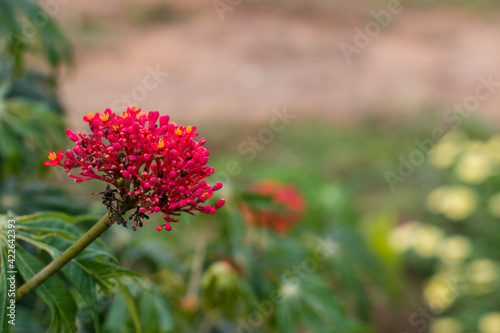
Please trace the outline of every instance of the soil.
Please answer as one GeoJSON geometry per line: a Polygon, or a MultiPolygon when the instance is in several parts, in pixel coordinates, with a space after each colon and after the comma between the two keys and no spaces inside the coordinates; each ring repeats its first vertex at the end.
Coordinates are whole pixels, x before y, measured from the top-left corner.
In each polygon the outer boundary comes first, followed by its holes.
{"type": "MultiPolygon", "coordinates": [[[[132,95],[131,102],[145,110],[155,109],[169,114],[180,123],[220,119],[238,122],[263,121],[272,117],[272,109],[286,107],[292,114],[324,116],[337,121],[351,120],[366,112],[394,116],[417,112],[430,105],[442,112],[474,95],[479,76],[488,77],[500,82],[500,19],[497,11],[482,12],[463,8],[435,6],[429,8],[401,7],[401,12],[391,16],[391,22],[348,62],[339,45],[343,42],[354,45],[355,27],[365,30],[365,25],[374,20],[369,11],[388,10],[383,2],[356,1],[328,6],[319,1],[316,6],[300,4],[292,8],[241,1],[224,14],[221,20],[211,1],[187,1],[180,7],[164,1],[73,1],[61,6],[58,16],[76,46],[76,69],[63,80],[62,95],[73,125],[77,126],[81,116],[91,111],[98,112],[112,105],[116,108],[129,104],[121,94],[132,95]],[[168,73],[155,88],[149,72],[157,67],[160,72],[168,73]]],[[[475,113],[499,120],[500,91],[496,91],[482,102],[475,113]]]]}

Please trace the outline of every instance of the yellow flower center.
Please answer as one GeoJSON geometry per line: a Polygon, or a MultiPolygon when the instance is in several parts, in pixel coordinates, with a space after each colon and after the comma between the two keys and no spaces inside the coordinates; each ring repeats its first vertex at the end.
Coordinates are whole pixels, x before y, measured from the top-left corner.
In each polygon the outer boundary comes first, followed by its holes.
{"type": "Polygon", "coordinates": [[[114,131],[118,131],[119,127],[118,125],[113,125],[113,127],[114,131]]]}
{"type": "Polygon", "coordinates": [[[109,120],[109,114],[107,113],[103,113],[105,114],[101,115],[101,119],[104,123],[105,122],[109,120]]]}
{"type": "Polygon", "coordinates": [[[178,128],[176,129],[175,129],[174,133],[179,136],[183,135],[182,134],[182,130],[178,128]]]}
{"type": "Polygon", "coordinates": [[[186,130],[187,134],[190,134],[192,130],[192,126],[188,126],[186,130]]]}
{"type": "Polygon", "coordinates": [[[48,158],[53,161],[57,159],[57,157],[56,153],[52,152],[49,152],[48,154],[48,158]]]}
{"type": "Polygon", "coordinates": [[[94,116],[93,112],[89,112],[88,115],[89,118],[92,119],[94,118],[94,116]]]}
{"type": "Polygon", "coordinates": [[[161,149],[165,147],[165,145],[163,139],[160,139],[158,143],[158,148],[161,149]]]}

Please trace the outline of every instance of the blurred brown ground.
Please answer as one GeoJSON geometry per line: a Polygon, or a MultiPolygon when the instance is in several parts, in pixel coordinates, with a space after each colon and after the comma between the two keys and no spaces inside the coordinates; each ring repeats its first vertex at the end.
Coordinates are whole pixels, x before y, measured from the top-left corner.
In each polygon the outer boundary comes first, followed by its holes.
{"type": "MultiPolygon", "coordinates": [[[[104,1],[89,0],[84,2],[72,1],[60,6],[57,16],[77,47],[76,70],[63,78],[62,92],[63,100],[70,114],[70,122],[77,127],[83,113],[102,111],[123,94],[130,94],[136,86],[141,85],[148,67],[170,73],[157,88],[147,92],[147,96],[136,104],[146,110],[155,109],[168,114],[183,124],[196,119],[221,119],[238,122],[261,121],[269,118],[273,108],[285,106],[295,114],[326,116],[338,121],[350,120],[367,111],[390,116],[420,111],[423,105],[435,105],[443,111],[474,93],[480,75],[500,80],[500,24],[498,12],[439,6],[420,8],[403,6],[403,12],[392,17],[392,21],[351,63],[347,63],[339,47],[342,41],[353,43],[355,26],[362,28],[371,20],[370,11],[386,9],[386,2],[364,1],[243,1],[225,14],[222,22],[210,1],[104,1]]],[[[500,90],[481,104],[481,114],[499,120],[500,90]]]]}

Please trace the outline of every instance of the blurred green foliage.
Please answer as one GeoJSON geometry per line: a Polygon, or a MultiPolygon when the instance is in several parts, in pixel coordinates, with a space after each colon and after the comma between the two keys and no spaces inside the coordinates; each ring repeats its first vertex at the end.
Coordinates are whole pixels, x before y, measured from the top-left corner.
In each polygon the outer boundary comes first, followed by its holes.
{"type": "Polygon", "coordinates": [[[437,319],[430,327],[432,333],[442,332],[446,326],[448,332],[476,331],[492,332],[499,327],[500,265],[500,249],[498,245],[500,226],[498,222],[500,215],[500,138],[498,134],[489,136],[485,133],[479,136],[460,130],[448,132],[436,145],[430,155],[430,161],[438,180],[429,185],[422,213],[413,221],[399,225],[389,236],[390,241],[395,249],[404,254],[408,267],[424,281],[422,299],[437,319]]]}
{"type": "Polygon", "coordinates": [[[39,3],[38,1],[28,0],[0,0],[0,54],[2,58],[13,62],[16,75],[21,75],[26,69],[26,61],[25,57],[28,55],[38,57],[49,66],[52,71],[56,72],[61,66],[72,62],[72,46],[56,23],[39,3]]]}
{"type": "Polygon", "coordinates": [[[27,0],[16,1],[0,0],[0,212],[11,210],[18,214],[35,212],[39,210],[59,210],[74,213],[83,213],[84,206],[74,202],[68,194],[60,188],[35,180],[51,169],[43,165],[48,152],[68,141],[64,132],[66,126],[62,115],[63,111],[57,97],[57,79],[62,68],[71,65],[73,57],[72,47],[56,23],[37,1],[27,0]]]}
{"type": "MultiPolygon", "coordinates": [[[[171,232],[156,232],[154,218],[137,233],[115,226],[17,307],[18,325],[9,327],[1,316],[2,332],[72,331],[89,332],[342,332],[401,332],[408,328],[435,333],[484,332],[499,327],[500,251],[498,244],[500,141],[479,121],[470,120],[441,140],[426,159],[430,161],[416,167],[392,192],[384,173],[397,171],[403,159],[418,148],[414,141],[427,139],[434,128],[441,126],[437,112],[424,110],[417,117],[405,119],[366,117],[349,127],[332,125],[323,119],[294,121],[251,160],[238,153],[237,144],[259,131],[260,127],[238,127],[237,133],[221,132],[219,139],[209,141],[210,163],[217,170],[228,170],[228,161],[237,161],[239,172],[226,180],[222,192],[228,204],[214,216],[194,217],[184,216],[171,232]],[[302,221],[285,234],[247,224],[242,206],[271,209],[278,215],[284,211],[267,197],[245,193],[246,186],[268,178],[296,186],[304,196],[308,209],[302,221]],[[422,305],[431,309],[432,319],[410,317],[422,305]]],[[[0,216],[0,296],[7,294],[6,273],[8,266],[8,218],[16,219],[18,286],[71,244],[98,218],[89,216],[73,217],[59,213],[24,214],[50,210],[65,211],[75,215],[86,214],[85,198],[74,198],[56,185],[29,180],[40,175],[47,152],[65,144],[63,113],[57,98],[57,72],[72,61],[71,46],[57,26],[36,1],[0,0],[0,211],[9,214],[0,216]],[[40,60],[44,66],[34,66],[40,60]]],[[[158,21],[172,18],[169,6],[159,7],[158,21]]],[[[152,14],[146,11],[137,13],[139,21],[152,14]]],[[[473,3],[469,1],[443,0],[438,3],[473,3]]],[[[487,0],[472,4],[494,4],[487,0]]],[[[2,297],[2,309],[8,298],[2,297]]]]}

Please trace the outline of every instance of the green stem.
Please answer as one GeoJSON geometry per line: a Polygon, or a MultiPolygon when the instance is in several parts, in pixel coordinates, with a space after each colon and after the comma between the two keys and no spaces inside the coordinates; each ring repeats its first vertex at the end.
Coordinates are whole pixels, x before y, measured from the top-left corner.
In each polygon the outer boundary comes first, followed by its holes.
{"type": "Polygon", "coordinates": [[[79,254],[99,236],[111,226],[112,222],[110,219],[109,213],[107,213],[90,229],[72,245],[67,249],[58,257],[55,259],[29,280],[22,285],[17,291],[16,300],[18,302],[22,300],[27,295],[61,269],[66,264],[79,254]]]}

